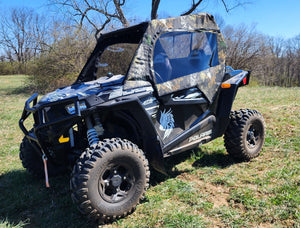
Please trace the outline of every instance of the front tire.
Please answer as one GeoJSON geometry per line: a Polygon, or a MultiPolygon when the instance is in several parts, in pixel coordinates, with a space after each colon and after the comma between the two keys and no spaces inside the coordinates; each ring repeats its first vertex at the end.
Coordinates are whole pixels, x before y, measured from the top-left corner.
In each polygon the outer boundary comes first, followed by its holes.
{"type": "MultiPolygon", "coordinates": [[[[26,138],[28,137],[24,137],[20,146],[20,151],[19,156],[23,166],[29,173],[38,178],[43,178],[45,174],[44,173],[44,165],[42,159],[42,155],[41,157],[42,152],[40,150],[40,154],[34,149],[32,143],[35,143],[35,145],[38,149],[39,147],[35,142],[31,142],[26,138]]],[[[48,168],[48,173],[50,177],[57,176],[63,174],[67,172],[67,168],[64,166],[55,164],[49,160],[48,160],[47,164],[48,168]]]]}
{"type": "Polygon", "coordinates": [[[259,112],[255,110],[246,109],[242,109],[237,111],[232,111],[230,115],[230,122],[225,133],[224,138],[225,145],[227,152],[235,158],[248,161],[258,156],[261,151],[265,138],[265,122],[263,116],[259,112]]]}
{"type": "Polygon", "coordinates": [[[142,198],[149,184],[149,177],[150,175],[148,162],[143,153],[137,146],[129,141],[120,139],[107,139],[94,145],[84,151],[82,155],[75,165],[72,174],[70,184],[73,202],[77,204],[80,211],[91,219],[107,222],[123,217],[131,213],[142,198]]]}

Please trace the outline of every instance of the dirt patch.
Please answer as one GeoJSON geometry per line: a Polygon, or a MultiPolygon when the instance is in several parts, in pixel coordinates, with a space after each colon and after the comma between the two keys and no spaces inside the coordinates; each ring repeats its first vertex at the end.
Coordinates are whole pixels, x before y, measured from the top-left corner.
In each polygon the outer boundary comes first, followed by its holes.
{"type": "Polygon", "coordinates": [[[275,226],[270,223],[262,223],[258,225],[258,228],[270,228],[275,226]]]}
{"type": "Polygon", "coordinates": [[[179,179],[191,182],[192,182],[196,185],[197,189],[205,195],[207,195],[207,201],[213,203],[213,208],[217,208],[223,206],[224,206],[228,207],[229,205],[228,201],[227,201],[229,197],[229,188],[223,185],[214,185],[208,182],[201,180],[196,176],[192,174],[187,173],[183,173],[177,177],[179,178],[179,179]]]}
{"type": "Polygon", "coordinates": [[[208,200],[214,204],[213,208],[217,208],[223,206],[229,207],[228,201],[229,195],[229,189],[228,189],[224,186],[217,186],[213,185],[210,183],[206,183],[205,186],[205,190],[210,193],[210,196],[208,200]]]}

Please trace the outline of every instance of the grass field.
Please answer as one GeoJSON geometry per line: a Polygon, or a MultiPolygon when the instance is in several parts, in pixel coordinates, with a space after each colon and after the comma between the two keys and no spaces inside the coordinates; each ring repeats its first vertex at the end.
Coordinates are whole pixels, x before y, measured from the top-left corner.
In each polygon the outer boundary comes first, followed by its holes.
{"type": "MultiPolygon", "coordinates": [[[[292,88],[246,87],[240,89],[234,105],[234,109],[245,108],[256,109],[262,113],[267,125],[267,130],[265,146],[260,156],[250,162],[235,163],[226,152],[221,138],[192,151],[167,160],[169,177],[154,173],[152,174],[150,187],[147,192],[145,200],[139,205],[133,214],[112,224],[102,227],[264,227],[300,227],[300,106],[300,88],[292,88]]],[[[50,179],[51,189],[45,189],[43,180],[37,180],[30,176],[23,168],[19,159],[19,145],[23,137],[18,127],[18,123],[25,101],[31,94],[22,93],[23,89],[25,76],[0,76],[0,133],[1,137],[0,146],[0,227],[96,227],[77,211],[70,198],[69,181],[68,175],[50,179]]]]}

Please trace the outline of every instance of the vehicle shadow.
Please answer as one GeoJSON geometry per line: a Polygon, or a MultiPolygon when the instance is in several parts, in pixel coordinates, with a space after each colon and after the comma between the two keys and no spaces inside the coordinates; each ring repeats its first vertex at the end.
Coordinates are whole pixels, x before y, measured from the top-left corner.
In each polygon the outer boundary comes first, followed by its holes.
{"type": "Polygon", "coordinates": [[[165,158],[164,161],[165,172],[164,174],[153,169],[150,170],[151,175],[150,176],[150,186],[155,186],[167,180],[172,178],[176,178],[179,175],[185,172],[189,172],[188,170],[182,171],[178,170],[175,166],[191,158],[192,154],[192,150],[189,150],[173,156],[165,158]]]}
{"type": "Polygon", "coordinates": [[[240,162],[228,154],[224,154],[220,149],[219,151],[215,151],[211,153],[203,153],[203,154],[200,159],[196,160],[192,165],[194,167],[214,167],[222,169],[230,166],[234,164],[236,164],[240,162]]]}
{"type": "Polygon", "coordinates": [[[234,159],[228,154],[224,154],[223,150],[217,150],[210,153],[206,153],[197,148],[197,149],[187,151],[182,153],[165,159],[165,166],[167,176],[154,170],[151,170],[150,185],[153,186],[157,185],[169,179],[174,178],[183,173],[188,173],[192,170],[187,170],[179,171],[175,166],[189,159],[194,160],[192,163],[192,167],[198,168],[203,167],[214,167],[222,169],[231,166],[231,165],[239,163],[240,161],[234,159]]]}
{"type": "Polygon", "coordinates": [[[78,211],[76,207],[73,203],[70,195],[69,180],[69,175],[59,176],[61,177],[50,178],[50,188],[46,188],[44,181],[35,178],[25,171],[21,170],[16,170],[0,176],[0,224],[4,222],[4,226],[31,227],[98,227],[98,225],[90,221],[78,211]]]}
{"type": "MultiPolygon", "coordinates": [[[[0,176],[0,221],[5,222],[12,226],[23,224],[24,227],[79,227],[83,228],[88,227],[97,227],[100,225],[91,221],[85,216],[81,215],[72,201],[69,185],[69,174],[53,178],[50,178],[50,188],[46,188],[43,179],[36,179],[24,170],[16,170],[7,173],[0,176]]],[[[188,169],[178,170],[175,166],[187,160],[191,160],[193,167],[216,167],[222,169],[237,163],[229,155],[225,154],[221,151],[215,151],[209,154],[202,152],[200,148],[199,150],[188,151],[165,159],[166,169],[167,175],[151,170],[150,186],[155,186],[169,179],[174,178],[183,173],[188,173],[193,171],[188,169]]],[[[146,198],[144,202],[148,200],[146,198]]]]}

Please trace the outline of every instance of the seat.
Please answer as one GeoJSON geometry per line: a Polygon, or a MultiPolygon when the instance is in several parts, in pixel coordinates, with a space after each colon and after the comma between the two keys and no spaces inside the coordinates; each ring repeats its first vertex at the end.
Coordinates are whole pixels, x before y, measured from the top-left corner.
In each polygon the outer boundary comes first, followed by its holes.
{"type": "Polygon", "coordinates": [[[154,57],[154,60],[153,65],[155,73],[156,81],[158,84],[162,83],[171,79],[172,71],[172,67],[170,63],[170,61],[168,57],[165,53],[160,53],[154,57]]]}

